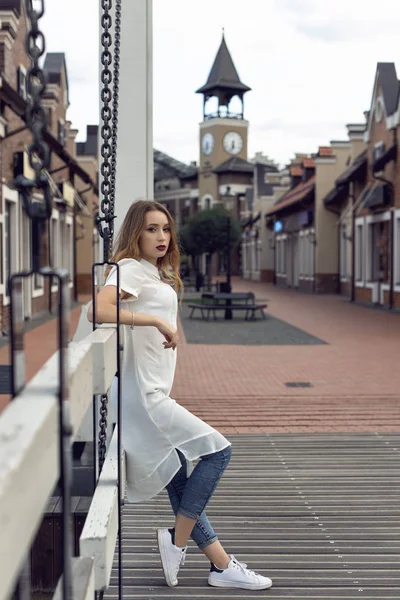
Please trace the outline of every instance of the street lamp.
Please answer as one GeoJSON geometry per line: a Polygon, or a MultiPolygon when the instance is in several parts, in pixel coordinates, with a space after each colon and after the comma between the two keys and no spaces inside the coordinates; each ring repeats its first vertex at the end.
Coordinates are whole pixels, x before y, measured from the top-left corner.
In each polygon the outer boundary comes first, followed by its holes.
{"type": "MultiPolygon", "coordinates": [[[[227,213],[227,268],[225,290],[226,293],[231,293],[232,290],[231,285],[231,215],[235,205],[235,200],[236,196],[230,192],[230,186],[227,186],[225,194],[223,195],[224,203],[227,213]]],[[[225,320],[232,320],[231,300],[229,298],[226,302],[227,307],[225,311],[225,320]]]]}

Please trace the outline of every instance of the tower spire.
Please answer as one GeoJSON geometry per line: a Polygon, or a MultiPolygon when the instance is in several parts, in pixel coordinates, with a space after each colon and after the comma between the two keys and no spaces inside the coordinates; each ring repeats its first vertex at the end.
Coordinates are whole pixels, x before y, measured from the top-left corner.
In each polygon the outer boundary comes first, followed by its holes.
{"type": "MultiPolygon", "coordinates": [[[[227,109],[227,116],[239,116],[243,118],[244,107],[243,98],[245,93],[251,89],[240,80],[239,76],[226,43],[224,33],[224,28],[222,28],[222,40],[207,80],[206,84],[199,88],[196,92],[204,95],[204,108],[208,99],[215,96],[218,98],[218,116],[220,116],[220,107],[224,105],[227,109]],[[229,106],[231,99],[235,96],[239,96],[242,102],[242,111],[241,115],[230,115],[229,110],[229,106]]],[[[204,117],[206,116],[204,109],[204,117]]]]}

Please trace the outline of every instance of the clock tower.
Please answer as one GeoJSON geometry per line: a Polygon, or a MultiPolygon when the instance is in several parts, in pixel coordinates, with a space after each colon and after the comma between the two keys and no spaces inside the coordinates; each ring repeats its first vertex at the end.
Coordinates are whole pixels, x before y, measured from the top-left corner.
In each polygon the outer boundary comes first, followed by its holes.
{"type": "Polygon", "coordinates": [[[248,122],[244,118],[244,94],[251,89],[241,82],[223,35],[221,43],[206,83],[195,92],[203,95],[203,120],[200,124],[200,144],[199,177],[198,181],[199,189],[199,199],[201,207],[205,208],[220,200],[218,176],[214,171],[218,166],[234,157],[247,161],[248,122]],[[241,111],[233,113],[230,109],[230,104],[233,97],[238,97],[241,103],[241,111]],[[217,110],[213,112],[207,110],[208,100],[214,97],[218,100],[217,110]]]}

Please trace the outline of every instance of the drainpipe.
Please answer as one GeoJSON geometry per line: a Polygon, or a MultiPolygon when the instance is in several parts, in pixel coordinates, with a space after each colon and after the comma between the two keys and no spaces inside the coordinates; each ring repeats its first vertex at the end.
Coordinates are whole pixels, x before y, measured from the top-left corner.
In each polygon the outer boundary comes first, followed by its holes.
{"type": "Polygon", "coordinates": [[[316,247],[317,243],[316,238],[316,230],[315,221],[314,224],[314,240],[311,242],[314,247],[313,256],[313,269],[314,273],[313,284],[313,294],[317,294],[317,281],[316,264],[317,266],[316,256],[317,252],[316,251],[316,247]]]}
{"type": "Polygon", "coordinates": [[[391,211],[391,218],[390,220],[391,226],[390,241],[391,239],[390,258],[390,280],[389,301],[389,308],[392,309],[394,308],[394,259],[395,259],[394,254],[394,246],[395,224],[395,212],[393,207],[391,211]]]}
{"type": "MultiPolygon", "coordinates": [[[[79,301],[78,300],[78,292],[77,269],[77,264],[78,262],[77,257],[77,227],[76,223],[77,219],[77,202],[74,193],[73,208],[73,229],[72,233],[73,239],[72,251],[73,255],[72,266],[73,272],[71,275],[73,283],[73,297],[75,302],[79,301]]],[[[75,188],[75,173],[70,168],[69,177],[71,185],[75,188]]]]}

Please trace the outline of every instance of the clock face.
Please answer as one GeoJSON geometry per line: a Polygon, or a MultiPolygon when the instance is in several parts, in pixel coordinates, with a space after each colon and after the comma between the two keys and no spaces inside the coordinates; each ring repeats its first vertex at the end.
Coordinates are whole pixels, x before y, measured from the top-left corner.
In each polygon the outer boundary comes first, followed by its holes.
{"type": "Polygon", "coordinates": [[[240,153],[243,147],[243,140],[241,136],[238,132],[232,131],[226,134],[223,139],[223,148],[227,153],[232,155],[236,155],[240,153]]]}
{"type": "Polygon", "coordinates": [[[210,155],[212,152],[214,148],[214,139],[213,135],[209,132],[203,136],[202,141],[202,151],[204,155],[210,155]]]}

